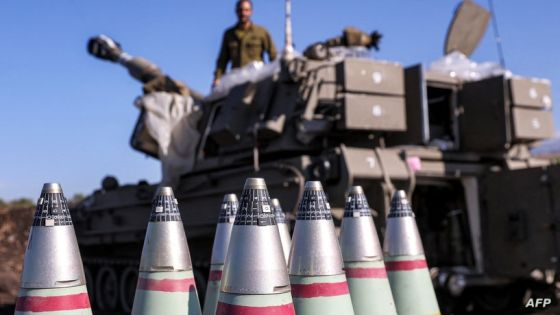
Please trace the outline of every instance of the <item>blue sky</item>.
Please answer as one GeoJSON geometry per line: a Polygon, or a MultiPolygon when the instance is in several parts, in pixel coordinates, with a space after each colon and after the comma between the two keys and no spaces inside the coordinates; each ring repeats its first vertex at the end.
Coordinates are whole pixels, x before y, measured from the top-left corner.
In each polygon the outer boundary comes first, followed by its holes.
{"type": "MultiPolygon", "coordinates": [[[[117,176],[121,183],[136,182],[143,178],[156,183],[160,177],[159,163],[132,150],[127,144],[138,113],[132,102],[141,92],[141,86],[127,75],[121,67],[94,59],[86,53],[85,46],[89,37],[103,32],[118,40],[128,52],[152,60],[173,77],[184,81],[192,87],[206,93],[209,89],[218,48],[223,30],[235,22],[234,0],[176,1],[169,0],[149,1],[94,1],[61,0],[57,1],[1,1],[0,6],[0,116],[0,198],[37,197],[43,182],[60,181],[68,196],[78,193],[88,193],[99,186],[103,176],[110,174],[117,176]]],[[[295,48],[301,50],[310,43],[339,34],[344,27],[351,25],[369,31],[376,29],[385,34],[377,58],[401,62],[405,66],[420,63],[427,64],[442,56],[444,38],[454,9],[459,1],[375,0],[315,1],[293,0],[293,19],[295,48]]],[[[553,99],[560,100],[560,19],[560,0],[494,0],[507,64],[515,74],[547,78],[552,81],[553,99]]],[[[283,0],[255,0],[255,22],[268,27],[278,47],[283,43],[283,0]]],[[[472,57],[475,61],[498,61],[492,30],[491,28],[472,57]]],[[[555,109],[555,123],[560,127],[560,113],[555,109]]],[[[480,5],[487,6],[487,2],[479,0],[480,5]]]]}

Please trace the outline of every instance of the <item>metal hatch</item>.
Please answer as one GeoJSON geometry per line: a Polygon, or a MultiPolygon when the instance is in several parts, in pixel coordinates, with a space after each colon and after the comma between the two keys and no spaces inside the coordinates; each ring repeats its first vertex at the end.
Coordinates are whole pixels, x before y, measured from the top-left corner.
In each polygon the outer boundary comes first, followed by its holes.
{"type": "Polygon", "coordinates": [[[559,212],[558,194],[560,185],[560,166],[551,166],[544,168],[537,167],[490,172],[481,179],[481,198],[482,241],[485,254],[485,272],[491,275],[511,277],[528,277],[535,268],[542,270],[553,270],[557,268],[560,235],[557,228],[559,212]]]}
{"type": "Polygon", "coordinates": [[[471,55],[478,45],[486,31],[491,15],[489,11],[488,11],[471,0],[464,0],[457,8],[448,30],[444,48],[444,54],[448,54],[454,51],[459,51],[467,56],[471,55]]]}

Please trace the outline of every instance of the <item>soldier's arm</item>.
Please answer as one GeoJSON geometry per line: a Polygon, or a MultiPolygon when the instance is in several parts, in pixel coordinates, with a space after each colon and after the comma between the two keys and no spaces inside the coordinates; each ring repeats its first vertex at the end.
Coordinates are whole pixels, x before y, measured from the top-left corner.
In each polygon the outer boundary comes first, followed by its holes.
{"type": "Polygon", "coordinates": [[[225,73],[227,65],[230,59],[229,51],[227,45],[227,31],[226,31],[223,36],[222,42],[221,46],[216,65],[216,69],[214,73],[214,81],[219,80],[224,73],[225,73]]]}
{"type": "Polygon", "coordinates": [[[265,51],[268,53],[269,57],[269,61],[272,61],[276,59],[277,55],[277,51],[273,41],[269,33],[267,31],[265,34],[265,51]]]}

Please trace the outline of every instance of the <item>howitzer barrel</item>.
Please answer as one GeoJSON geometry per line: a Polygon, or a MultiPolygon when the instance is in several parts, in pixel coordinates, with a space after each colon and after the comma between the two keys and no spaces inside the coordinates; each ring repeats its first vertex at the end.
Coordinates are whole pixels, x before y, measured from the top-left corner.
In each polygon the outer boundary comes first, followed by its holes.
{"type": "Polygon", "coordinates": [[[98,35],[100,36],[93,37],[89,39],[87,48],[89,53],[98,58],[103,60],[107,60],[113,62],[117,62],[124,66],[129,71],[130,75],[143,83],[146,83],[156,78],[164,75],[162,71],[154,64],[147,60],[139,57],[134,57],[123,51],[120,44],[109,37],[105,35],[98,35]]]}
{"type": "Polygon", "coordinates": [[[203,95],[191,89],[185,84],[179,80],[175,80],[168,76],[156,65],[150,61],[141,57],[133,56],[123,51],[120,43],[105,35],[100,35],[88,39],[87,49],[90,54],[100,59],[109,61],[120,64],[126,68],[131,76],[142,83],[144,92],[146,94],[154,92],[166,92],[177,93],[183,95],[190,95],[195,101],[199,101],[203,99],[203,95]]]}

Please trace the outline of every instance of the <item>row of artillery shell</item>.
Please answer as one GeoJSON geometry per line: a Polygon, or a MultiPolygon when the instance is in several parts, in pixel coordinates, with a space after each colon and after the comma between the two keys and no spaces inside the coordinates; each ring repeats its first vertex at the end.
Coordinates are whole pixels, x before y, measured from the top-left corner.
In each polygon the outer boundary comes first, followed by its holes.
{"type": "MultiPolygon", "coordinates": [[[[429,275],[413,213],[402,190],[394,195],[387,223],[387,232],[384,245],[385,263],[367,200],[361,187],[353,187],[348,194],[339,242],[336,237],[329,204],[320,182],[307,182],[299,207],[291,246],[288,227],[279,202],[270,198],[263,178],[248,178],[238,204],[236,195],[226,195],[220,213],[213,250],[204,314],[397,314],[438,314],[439,310],[429,275]]],[[[66,314],[91,314],[82,264],[71,219],[62,190],[58,184],[45,184],[38,202],[25,259],[21,287],[16,307],[16,314],[50,313],[62,311],[66,314]]],[[[177,202],[170,187],[161,187],[155,196],[142,253],[139,276],[132,314],[201,314],[186,237],[177,202]]]]}
{"type": "Polygon", "coordinates": [[[281,232],[273,228],[272,214],[279,204],[270,200],[263,179],[247,179],[239,208],[240,216],[218,224],[217,236],[228,230],[232,233],[229,246],[216,244],[223,236],[215,238],[215,246],[226,250],[227,258],[221,261],[215,260],[213,256],[204,314],[398,314],[440,314],[428,271],[413,214],[403,192],[396,193],[393,198],[391,212],[396,212],[388,218],[388,236],[385,243],[386,267],[368,203],[361,187],[353,187],[348,195],[339,243],[336,237],[329,204],[320,182],[307,182],[299,207],[287,266],[282,264],[281,253],[285,245],[280,239],[281,232]],[[220,224],[231,226],[220,228],[220,224]]]}

